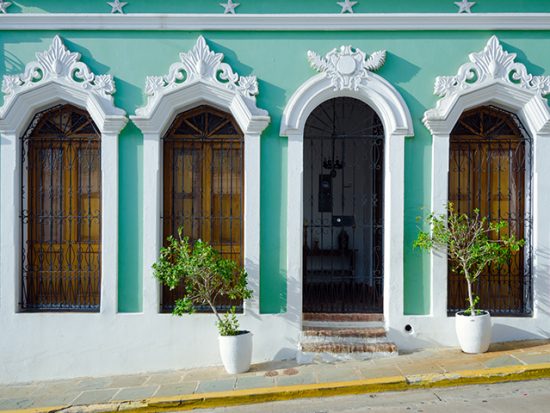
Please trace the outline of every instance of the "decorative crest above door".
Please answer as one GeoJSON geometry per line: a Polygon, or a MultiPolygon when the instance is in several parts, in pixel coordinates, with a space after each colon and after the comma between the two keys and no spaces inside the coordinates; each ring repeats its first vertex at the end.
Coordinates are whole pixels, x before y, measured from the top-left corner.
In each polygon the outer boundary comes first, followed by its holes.
{"type": "Polygon", "coordinates": [[[362,81],[368,78],[370,71],[376,71],[385,64],[386,50],[375,51],[367,60],[366,53],[359,49],[351,46],[341,46],[339,49],[335,48],[323,57],[312,51],[308,51],[308,59],[312,68],[325,74],[330,80],[335,90],[341,90],[345,89],[357,91],[362,81]]]}

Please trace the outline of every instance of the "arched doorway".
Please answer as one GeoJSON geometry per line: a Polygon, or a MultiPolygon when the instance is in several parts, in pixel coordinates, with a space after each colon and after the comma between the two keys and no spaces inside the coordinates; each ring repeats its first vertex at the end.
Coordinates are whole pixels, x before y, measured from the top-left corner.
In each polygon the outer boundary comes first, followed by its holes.
{"type": "Polygon", "coordinates": [[[306,122],[304,132],[303,163],[303,312],[340,313],[381,313],[383,309],[384,247],[384,130],[381,120],[374,110],[362,101],[347,97],[338,97],[326,101],[313,110],[306,122]]]}

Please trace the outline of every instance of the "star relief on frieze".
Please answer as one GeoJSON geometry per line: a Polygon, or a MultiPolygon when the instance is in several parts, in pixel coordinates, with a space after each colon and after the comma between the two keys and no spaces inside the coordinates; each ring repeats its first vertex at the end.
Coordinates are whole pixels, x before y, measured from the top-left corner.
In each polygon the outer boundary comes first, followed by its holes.
{"type": "Polygon", "coordinates": [[[340,13],[343,14],[347,12],[353,14],[354,12],[353,7],[359,2],[357,1],[344,0],[343,2],[337,2],[337,3],[341,8],[341,9],[340,13]]]}
{"type": "Polygon", "coordinates": [[[462,65],[455,76],[440,76],[436,78],[434,93],[439,96],[444,97],[452,96],[460,91],[481,85],[486,82],[493,81],[500,81],[520,87],[524,89],[532,91],[542,96],[550,94],[550,76],[534,76],[528,73],[525,65],[515,62],[516,54],[506,52],[503,48],[496,36],[492,36],[483,50],[469,55],[469,62],[462,65]]]}
{"type": "Polygon", "coordinates": [[[385,62],[386,54],[385,50],[375,52],[367,58],[365,53],[359,49],[351,46],[341,46],[339,49],[335,48],[323,57],[312,51],[308,51],[308,59],[312,68],[325,74],[330,80],[335,90],[349,89],[350,90],[357,90],[362,81],[368,78],[369,72],[378,70],[385,62]]]}
{"type": "Polygon", "coordinates": [[[107,3],[111,8],[111,12],[112,14],[117,13],[124,14],[124,10],[122,9],[129,3],[125,2],[120,2],[120,0],[116,0],[113,2],[107,2],[107,3]]]}
{"type": "Polygon", "coordinates": [[[0,12],[4,14],[7,14],[7,8],[9,8],[12,4],[12,2],[4,1],[5,0],[0,0],[0,12]]]}
{"type": "Polygon", "coordinates": [[[224,7],[224,14],[236,14],[236,10],[235,10],[239,5],[240,7],[240,3],[233,3],[233,1],[231,0],[227,0],[227,3],[220,3],[218,4],[222,7],[224,7]]]}
{"type": "Polygon", "coordinates": [[[458,7],[459,7],[458,13],[472,13],[471,8],[477,3],[475,2],[471,2],[467,0],[462,0],[459,2],[454,2],[454,4],[458,7]]]}
{"type": "Polygon", "coordinates": [[[163,76],[148,76],[146,82],[146,95],[153,97],[167,89],[173,89],[178,88],[196,81],[202,81],[220,85],[230,90],[235,91],[246,97],[254,100],[259,91],[256,76],[240,76],[232,70],[230,66],[222,61],[225,56],[221,53],[216,53],[212,51],[206,43],[204,37],[200,36],[195,45],[189,52],[180,53],[180,62],[172,64],[167,75],[163,76]]]}
{"type": "Polygon", "coordinates": [[[61,83],[68,83],[72,86],[77,86],[95,93],[105,98],[112,99],[112,95],[115,91],[115,87],[113,79],[111,75],[97,75],[90,71],[87,65],[80,61],[80,53],[69,51],[63,43],[60,37],[56,35],[49,49],[43,52],[38,52],[36,55],[37,60],[27,64],[23,73],[12,75],[5,75],[2,84],[2,92],[9,98],[25,90],[45,83],[49,81],[55,81],[61,83]]]}

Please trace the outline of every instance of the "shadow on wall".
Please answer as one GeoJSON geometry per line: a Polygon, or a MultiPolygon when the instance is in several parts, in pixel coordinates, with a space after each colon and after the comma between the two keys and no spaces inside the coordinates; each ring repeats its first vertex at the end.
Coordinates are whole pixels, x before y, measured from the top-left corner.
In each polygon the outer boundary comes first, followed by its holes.
{"type": "Polygon", "coordinates": [[[212,51],[216,53],[223,53],[224,57],[223,62],[229,64],[233,70],[241,76],[246,76],[253,75],[253,68],[249,66],[242,63],[238,58],[234,50],[228,48],[219,43],[213,41],[209,39],[206,39],[206,42],[212,51]]]}
{"type": "Polygon", "coordinates": [[[143,238],[142,225],[142,185],[143,175],[142,168],[143,146],[143,138],[140,131],[131,121],[127,125],[119,137],[119,244],[118,281],[118,312],[142,312],[142,282],[143,278],[142,247],[143,238]]]}
{"type": "MultiPolygon", "coordinates": [[[[537,249],[535,252],[535,258],[537,262],[533,276],[533,292],[532,292],[537,309],[537,318],[546,320],[550,319],[550,259],[550,251],[546,249],[537,249]],[[535,283],[539,285],[539,290],[535,290],[535,283]]],[[[493,317],[493,342],[503,341],[512,337],[516,340],[525,340],[536,339],[540,340],[543,337],[550,338],[550,324],[541,325],[536,332],[529,332],[520,328],[499,324],[500,317],[493,317]]]]}
{"type": "MultiPolygon", "coordinates": [[[[146,104],[147,100],[143,89],[135,85],[115,76],[114,78],[116,89],[116,93],[113,95],[115,104],[118,107],[124,108],[127,112],[128,116],[134,115],[137,108],[146,104]]],[[[126,127],[127,128],[131,126],[135,128],[135,124],[133,122],[129,121],[126,127]]],[[[136,128],[135,133],[139,135],[142,135],[141,131],[136,128]]]]}
{"type": "Polygon", "coordinates": [[[408,354],[420,351],[423,349],[436,348],[441,347],[441,343],[431,339],[423,334],[419,336],[414,328],[412,328],[408,331],[404,329],[403,330],[394,328],[389,328],[387,335],[390,340],[394,342],[398,342],[399,352],[401,354],[408,354]]]}
{"type": "Polygon", "coordinates": [[[413,242],[418,234],[418,226],[417,217],[424,213],[422,209],[430,206],[430,181],[424,178],[431,175],[431,136],[420,120],[424,110],[422,104],[406,91],[398,88],[410,109],[413,116],[415,135],[412,139],[407,139],[405,143],[405,172],[404,184],[405,189],[404,198],[404,243],[403,247],[404,257],[404,312],[408,315],[421,315],[428,314],[430,310],[430,277],[426,276],[430,269],[429,256],[413,249],[413,242]]]}
{"type": "MultiPolygon", "coordinates": [[[[274,113],[270,113],[271,118],[271,122],[270,124],[264,133],[264,135],[269,136],[273,135],[279,138],[279,131],[281,118],[289,97],[287,93],[284,89],[273,84],[274,83],[267,82],[259,78],[258,80],[260,92],[258,96],[258,106],[261,108],[269,107],[277,109],[274,113]]],[[[280,138],[283,139],[286,141],[286,138],[280,138]]]]}
{"type": "Polygon", "coordinates": [[[264,132],[261,139],[261,192],[260,197],[261,209],[260,214],[261,238],[260,242],[261,268],[261,313],[284,313],[287,309],[286,243],[286,169],[283,169],[287,142],[286,138],[281,138],[278,133],[279,121],[272,118],[272,122],[264,132]]]}
{"type": "Polygon", "coordinates": [[[549,343],[547,340],[541,340],[538,337],[537,339],[530,341],[523,340],[494,343],[491,344],[488,352],[496,352],[527,349],[532,349],[549,343]]]}
{"type": "MultiPolygon", "coordinates": [[[[383,77],[391,83],[394,87],[398,84],[407,82],[414,78],[421,68],[414,64],[391,52],[386,51],[386,61],[392,64],[390,64],[383,66],[379,73],[383,77]]],[[[402,94],[402,89],[398,91],[402,94]]]]}
{"type": "MultiPolygon", "coordinates": [[[[294,277],[285,277],[286,281],[286,285],[284,301],[286,305],[286,320],[288,325],[287,336],[287,341],[295,344],[294,348],[289,348],[281,349],[277,354],[277,356],[281,355],[282,359],[294,359],[297,355],[300,336],[302,328],[302,309],[295,304],[296,300],[291,299],[289,303],[288,297],[299,297],[298,303],[302,302],[302,294],[301,281],[302,273],[298,278],[294,277]]],[[[285,275],[281,273],[283,278],[285,275]]]]}
{"type": "Polygon", "coordinates": [[[274,360],[292,360],[296,359],[297,351],[297,345],[296,348],[283,348],[278,351],[274,357],[274,360]]]}
{"type": "Polygon", "coordinates": [[[524,64],[527,68],[528,73],[535,75],[544,75],[546,70],[542,67],[532,63],[529,60],[523,51],[506,42],[501,41],[501,45],[503,46],[504,50],[510,53],[515,53],[517,56],[516,61],[524,64]]]}
{"type": "MultiPolygon", "coordinates": [[[[1,78],[3,78],[3,75],[12,75],[16,74],[23,73],[25,68],[25,63],[11,52],[7,51],[5,47],[5,42],[2,42],[0,48],[3,51],[0,55],[0,70],[1,78]]],[[[4,94],[0,92],[0,105],[3,105],[4,101],[4,94]]]]}
{"type": "MultiPolygon", "coordinates": [[[[550,319],[550,250],[539,248],[534,251],[534,254],[537,264],[534,269],[533,282],[537,282],[540,286],[542,284],[543,288],[532,292],[538,308],[538,316],[543,317],[547,320],[550,319]]],[[[550,338],[550,322],[544,326],[545,328],[539,328],[539,334],[548,338],[550,338]]]]}
{"type": "Polygon", "coordinates": [[[253,75],[257,76],[259,88],[259,93],[257,97],[257,104],[259,108],[265,109],[268,107],[278,109],[276,113],[268,113],[272,118],[270,124],[263,134],[265,136],[279,135],[279,129],[280,117],[286,104],[286,94],[285,90],[271,83],[265,81],[260,74],[255,72],[254,68],[241,62],[233,49],[227,47],[222,44],[207,38],[207,43],[214,52],[224,54],[224,62],[229,64],[233,70],[241,76],[249,76],[253,75]],[[271,127],[275,128],[270,131],[271,127]]]}
{"type": "Polygon", "coordinates": [[[7,74],[16,74],[23,73],[25,69],[25,65],[26,63],[22,61],[11,52],[4,52],[0,58],[0,65],[2,69],[2,73],[7,74]]]}
{"type": "Polygon", "coordinates": [[[523,329],[506,325],[499,324],[499,317],[492,317],[493,326],[492,327],[492,342],[494,343],[506,341],[510,341],[512,336],[514,341],[517,340],[540,340],[542,336],[538,334],[540,334],[548,336],[548,331],[539,333],[529,332],[523,329]]]}
{"type": "Polygon", "coordinates": [[[90,50],[84,47],[80,43],[76,43],[67,39],[66,37],[62,36],[62,39],[64,44],[70,52],[77,52],[81,54],[80,61],[84,62],[90,69],[93,73],[98,74],[108,74],[111,68],[104,64],[99,62],[93,58],[93,55],[90,50]]]}

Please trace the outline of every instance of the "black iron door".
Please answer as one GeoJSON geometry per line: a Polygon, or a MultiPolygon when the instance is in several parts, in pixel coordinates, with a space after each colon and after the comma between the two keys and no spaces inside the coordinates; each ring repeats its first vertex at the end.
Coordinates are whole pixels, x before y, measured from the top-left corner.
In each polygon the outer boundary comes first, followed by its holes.
{"type": "Polygon", "coordinates": [[[383,312],[383,266],[384,132],[380,118],[369,106],[360,101],[350,98],[336,98],[325,102],[314,110],[307,121],[304,136],[304,182],[303,283],[303,311],[335,313],[383,312]]]}

